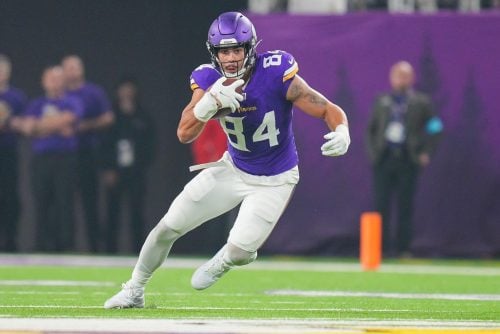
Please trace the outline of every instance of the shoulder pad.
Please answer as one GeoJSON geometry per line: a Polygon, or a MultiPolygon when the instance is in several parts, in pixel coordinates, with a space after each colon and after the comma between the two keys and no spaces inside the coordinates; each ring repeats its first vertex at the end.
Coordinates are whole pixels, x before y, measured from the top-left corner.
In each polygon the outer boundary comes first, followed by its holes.
{"type": "Polygon", "coordinates": [[[262,66],[264,69],[269,68],[276,72],[282,76],[282,81],[285,82],[290,79],[294,77],[297,73],[299,68],[297,63],[294,58],[291,54],[281,50],[274,50],[262,54],[262,66]]]}
{"type": "Polygon", "coordinates": [[[193,91],[198,88],[205,90],[213,84],[217,79],[221,77],[221,73],[211,64],[203,64],[194,69],[190,78],[190,86],[193,91]]]}

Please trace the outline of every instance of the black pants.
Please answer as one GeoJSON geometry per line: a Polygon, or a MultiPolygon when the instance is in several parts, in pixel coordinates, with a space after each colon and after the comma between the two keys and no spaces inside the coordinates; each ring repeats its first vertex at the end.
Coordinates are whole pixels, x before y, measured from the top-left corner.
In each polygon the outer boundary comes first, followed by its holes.
{"type": "Polygon", "coordinates": [[[395,151],[387,150],[379,162],[374,169],[375,206],[377,211],[381,213],[383,221],[383,249],[385,254],[390,255],[400,254],[409,251],[411,241],[413,205],[414,196],[416,189],[416,182],[418,174],[418,166],[413,162],[405,151],[395,151]],[[396,199],[397,215],[397,223],[394,235],[390,229],[392,201],[396,199]]]}
{"type": "Polygon", "coordinates": [[[37,246],[37,250],[42,251],[69,251],[74,250],[74,194],[76,182],[76,176],[75,171],[76,163],[75,154],[71,153],[46,153],[35,155],[33,159],[33,166],[32,181],[36,215],[37,246]]]}
{"type": "Polygon", "coordinates": [[[106,190],[107,204],[107,216],[108,220],[106,230],[107,228],[106,236],[107,240],[106,247],[107,252],[113,253],[117,251],[119,232],[122,225],[120,222],[122,207],[130,218],[133,247],[134,252],[139,252],[145,239],[145,229],[143,217],[144,212],[145,178],[142,172],[131,170],[123,170],[119,172],[118,181],[116,185],[106,190]],[[121,204],[127,204],[124,206],[121,204]]]}
{"type": "Polygon", "coordinates": [[[98,210],[98,161],[96,149],[85,148],[78,151],[78,164],[77,168],[78,176],[78,191],[80,195],[82,205],[84,221],[87,235],[88,245],[91,251],[95,252],[99,250],[100,238],[101,233],[100,228],[98,210]]]}
{"type": "Polygon", "coordinates": [[[17,250],[17,234],[20,209],[18,186],[18,160],[16,148],[0,148],[0,251],[12,252],[17,250]]]}

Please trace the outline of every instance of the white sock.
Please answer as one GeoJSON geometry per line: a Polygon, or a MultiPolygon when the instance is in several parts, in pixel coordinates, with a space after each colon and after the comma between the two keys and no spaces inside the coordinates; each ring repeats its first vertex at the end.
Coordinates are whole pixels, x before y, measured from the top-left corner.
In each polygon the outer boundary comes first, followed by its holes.
{"type": "Polygon", "coordinates": [[[230,243],[228,243],[225,250],[224,256],[224,260],[227,264],[231,264],[231,266],[241,266],[246,265],[254,261],[257,256],[257,252],[249,252],[242,249],[230,243]]]}
{"type": "Polygon", "coordinates": [[[230,268],[234,267],[234,265],[231,259],[227,250],[227,245],[224,245],[219,252],[223,251],[222,255],[221,253],[224,264],[226,265],[230,268]]]}
{"type": "Polygon", "coordinates": [[[133,271],[131,281],[134,286],[139,287],[144,287],[150,279],[155,270],[162,265],[168,255],[173,244],[181,235],[168,227],[166,224],[160,221],[155,228],[151,231],[142,247],[138,260],[133,271]]]}

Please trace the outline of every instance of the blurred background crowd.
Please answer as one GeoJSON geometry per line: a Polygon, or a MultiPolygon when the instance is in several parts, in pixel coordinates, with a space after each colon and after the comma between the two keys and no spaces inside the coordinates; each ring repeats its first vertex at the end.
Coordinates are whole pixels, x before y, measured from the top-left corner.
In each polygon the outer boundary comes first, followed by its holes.
{"type": "Polygon", "coordinates": [[[103,88],[86,80],[83,61],[78,55],[69,55],[63,58],[60,64],[49,65],[43,69],[40,80],[43,94],[28,101],[24,92],[10,83],[12,63],[8,56],[0,53],[0,97],[2,117],[0,122],[1,166],[1,182],[0,205],[3,250],[10,252],[18,251],[18,225],[25,203],[19,199],[19,136],[29,141],[29,177],[31,194],[34,204],[34,220],[35,250],[40,251],[75,251],[75,204],[79,200],[89,248],[94,252],[101,251],[101,244],[105,241],[105,252],[116,252],[122,199],[126,197],[130,200],[126,206],[136,244],[140,244],[145,233],[143,224],[146,169],[152,161],[155,150],[154,129],[150,118],[141,105],[137,81],[130,77],[123,78],[116,84],[112,103],[103,88]],[[106,206],[105,213],[106,225],[100,225],[102,217],[99,213],[99,204],[102,193],[106,206]]]}
{"type": "MultiPolygon", "coordinates": [[[[491,97],[495,81],[485,74],[499,69],[488,57],[500,59],[500,51],[488,37],[500,34],[499,0],[270,0],[206,1],[106,0],[97,2],[48,0],[27,2],[4,0],[0,6],[0,252],[59,252],[136,253],[150,230],[162,216],[175,195],[190,177],[189,164],[216,160],[227,145],[216,122],[211,122],[203,136],[190,146],[179,144],[175,130],[185,101],[189,98],[189,75],[196,66],[210,61],[204,45],[209,23],[221,12],[237,10],[248,14],[263,41],[260,50],[284,49],[295,55],[301,69],[300,74],[345,109],[351,121],[352,152],[337,162],[323,162],[316,149],[323,134],[320,124],[309,124],[299,117],[295,124],[303,178],[289,209],[262,252],[272,254],[327,255],[357,255],[359,236],[358,217],[365,210],[393,210],[387,199],[380,199],[380,193],[392,192],[379,183],[393,174],[383,175],[371,164],[370,146],[377,96],[391,90],[390,70],[397,61],[408,60],[411,64],[411,83],[430,99],[432,115],[425,119],[427,132],[442,136],[442,144],[431,147],[437,158],[421,162],[428,167],[414,183],[422,185],[402,195],[415,199],[414,218],[392,216],[391,220],[413,220],[413,227],[402,238],[394,231],[395,243],[404,238],[404,255],[488,257],[500,256],[500,179],[495,167],[500,160],[497,148],[487,148],[477,157],[470,156],[484,141],[491,143],[500,125],[500,119],[488,117],[493,111],[481,89],[491,97]],[[470,166],[459,152],[460,146],[475,164],[470,166]],[[462,76],[451,63],[459,57],[458,67],[465,69],[462,76]],[[332,199],[322,205],[326,193],[332,199]],[[489,181],[477,181],[481,176],[489,177],[489,181]]],[[[179,241],[173,251],[183,254],[213,252],[224,242],[231,214],[200,228],[179,241]]],[[[390,149],[401,144],[391,142],[390,149]]]]}

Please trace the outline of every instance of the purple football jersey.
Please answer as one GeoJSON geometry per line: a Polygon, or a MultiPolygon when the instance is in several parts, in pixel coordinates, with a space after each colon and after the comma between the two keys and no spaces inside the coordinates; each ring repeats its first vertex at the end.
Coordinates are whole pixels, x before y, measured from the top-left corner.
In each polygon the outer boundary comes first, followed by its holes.
{"type": "MultiPolygon", "coordinates": [[[[248,174],[270,176],[280,174],[298,165],[298,159],[292,127],[292,103],[286,100],[286,93],[291,82],[298,70],[298,66],[292,55],[282,51],[271,51],[258,55],[252,75],[243,90],[244,99],[238,111],[220,119],[220,123],[228,137],[228,150],[236,166],[248,174]]],[[[193,71],[191,78],[191,89],[201,88],[205,90],[223,75],[211,65],[202,65],[193,71]]]]}
{"type": "MultiPolygon", "coordinates": [[[[83,105],[83,120],[97,117],[112,109],[107,95],[101,87],[91,83],[87,82],[82,86],[75,90],[67,90],[68,95],[79,99],[83,105]]],[[[94,132],[87,132],[85,133],[79,134],[79,143],[80,147],[87,148],[95,146],[97,143],[97,134],[94,132]]]]}
{"type": "MultiPolygon", "coordinates": [[[[9,87],[6,91],[0,92],[0,119],[7,119],[13,116],[19,116],[24,110],[26,103],[26,97],[24,93],[20,90],[13,87],[9,87]]],[[[14,148],[16,144],[16,135],[14,132],[4,129],[4,131],[0,131],[0,147],[5,148],[9,147],[14,148]]]]}
{"type": "MultiPolygon", "coordinates": [[[[36,99],[30,103],[26,110],[25,115],[34,117],[36,118],[49,117],[63,111],[69,111],[74,113],[79,121],[83,115],[83,107],[80,100],[66,95],[60,98],[54,99],[42,97],[36,99]]],[[[76,151],[78,144],[78,139],[76,135],[67,137],[57,134],[53,134],[48,136],[40,138],[34,138],[32,141],[32,150],[36,153],[61,152],[71,152],[76,151]]]]}

